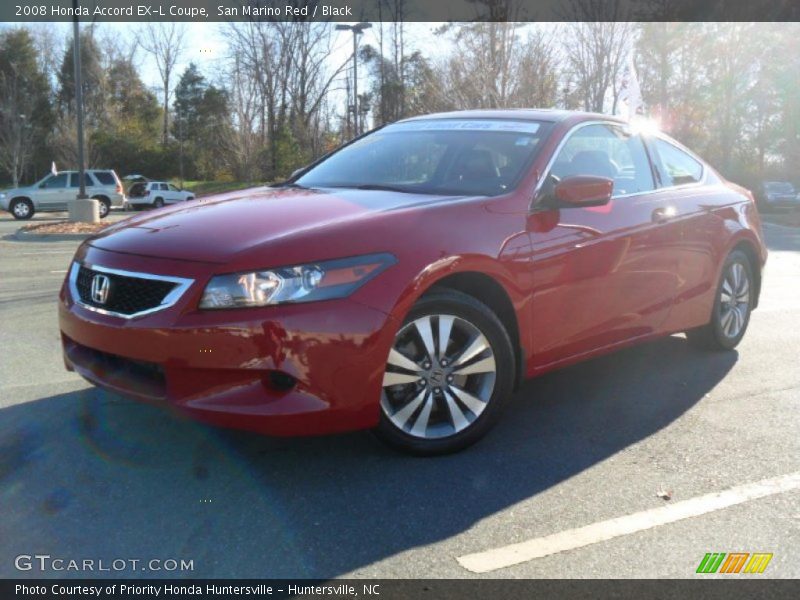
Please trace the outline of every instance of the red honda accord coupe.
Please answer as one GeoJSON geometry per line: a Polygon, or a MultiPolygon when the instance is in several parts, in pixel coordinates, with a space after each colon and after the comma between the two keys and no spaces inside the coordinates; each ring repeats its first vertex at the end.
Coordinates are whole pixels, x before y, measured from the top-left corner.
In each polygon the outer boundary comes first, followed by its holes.
{"type": "Polygon", "coordinates": [[[169,406],[209,423],[277,435],[317,434],[371,428],[390,445],[417,454],[436,454],[462,449],[487,433],[521,379],[658,336],[685,331],[690,342],[710,349],[731,350],[742,338],[758,300],[766,251],[752,194],[728,182],[693,153],[663,134],[638,132],[626,123],[605,115],[539,110],[455,112],[408,119],[372,131],[302,170],[285,183],[195,201],[133,217],[86,241],[78,250],[60,295],[60,324],[66,365],[94,384],[131,397],[169,406]]]}

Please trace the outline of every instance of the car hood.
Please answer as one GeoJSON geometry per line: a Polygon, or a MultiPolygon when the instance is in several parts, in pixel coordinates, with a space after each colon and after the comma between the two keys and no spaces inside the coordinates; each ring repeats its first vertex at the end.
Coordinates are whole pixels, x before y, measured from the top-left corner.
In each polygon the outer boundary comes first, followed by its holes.
{"type": "Polygon", "coordinates": [[[100,235],[89,240],[90,245],[104,250],[149,256],[214,263],[227,263],[241,254],[288,237],[292,238],[390,211],[436,204],[457,199],[452,196],[420,195],[386,191],[337,189],[316,190],[275,188],[256,188],[205,199],[197,200],[127,219],[106,229],[100,235]]]}
{"type": "Polygon", "coordinates": [[[13,195],[27,194],[32,192],[38,189],[34,186],[23,186],[25,187],[10,188],[4,189],[0,189],[0,193],[8,195],[14,194],[13,195]]]}

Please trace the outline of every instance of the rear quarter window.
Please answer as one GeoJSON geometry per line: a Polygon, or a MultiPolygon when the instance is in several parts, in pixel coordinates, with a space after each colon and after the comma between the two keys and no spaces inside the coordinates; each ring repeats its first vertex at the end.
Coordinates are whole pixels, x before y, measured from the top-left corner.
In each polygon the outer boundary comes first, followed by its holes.
{"type": "Polygon", "coordinates": [[[99,171],[93,173],[95,177],[101,185],[116,186],[116,181],[112,173],[107,171],[99,171]]]}
{"type": "Polygon", "coordinates": [[[674,145],[662,139],[655,139],[654,145],[659,158],[658,170],[664,186],[676,186],[699,182],[703,175],[703,165],[687,153],[674,145]]]}

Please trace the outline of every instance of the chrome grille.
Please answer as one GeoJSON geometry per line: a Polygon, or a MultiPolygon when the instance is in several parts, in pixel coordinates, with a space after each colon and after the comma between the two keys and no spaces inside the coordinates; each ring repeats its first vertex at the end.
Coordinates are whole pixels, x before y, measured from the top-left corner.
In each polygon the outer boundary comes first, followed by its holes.
{"type": "Polygon", "coordinates": [[[129,318],[151,313],[172,306],[189,286],[192,280],[111,269],[97,266],[74,263],[70,275],[70,284],[73,297],[81,305],[89,309],[108,314],[129,318]],[[98,274],[108,278],[108,294],[104,302],[97,301],[92,295],[92,281],[98,274]]]}

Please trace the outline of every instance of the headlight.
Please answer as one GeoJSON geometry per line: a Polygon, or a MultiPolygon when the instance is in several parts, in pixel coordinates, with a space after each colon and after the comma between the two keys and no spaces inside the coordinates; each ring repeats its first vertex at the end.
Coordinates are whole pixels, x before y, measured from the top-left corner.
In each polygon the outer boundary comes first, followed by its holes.
{"type": "Polygon", "coordinates": [[[266,306],[287,303],[295,303],[346,297],[368,281],[397,261],[391,254],[383,253],[307,264],[261,271],[221,275],[213,277],[206,287],[199,305],[200,309],[217,309],[266,306]]]}
{"type": "Polygon", "coordinates": [[[6,194],[1,192],[0,193],[0,199],[4,199],[6,198],[6,194]]]}

